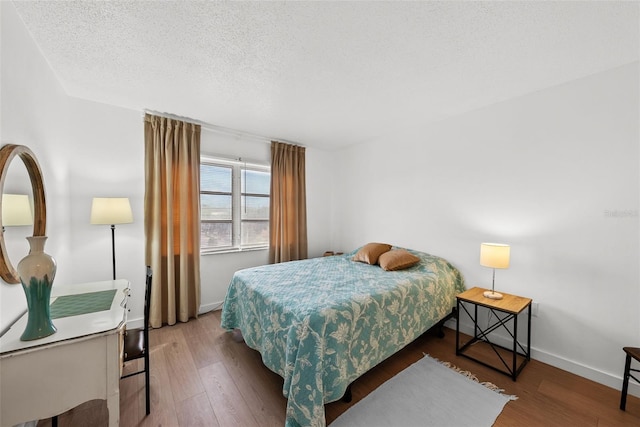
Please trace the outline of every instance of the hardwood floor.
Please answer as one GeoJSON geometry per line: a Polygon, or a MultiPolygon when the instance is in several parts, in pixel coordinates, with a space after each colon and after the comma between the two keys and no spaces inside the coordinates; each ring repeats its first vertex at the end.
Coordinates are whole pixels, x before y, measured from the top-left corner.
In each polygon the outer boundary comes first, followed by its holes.
{"type": "MultiPolygon", "coordinates": [[[[121,381],[120,425],[124,427],[137,426],[189,427],[202,426],[284,426],[286,401],[282,395],[282,378],[265,368],[257,352],[234,340],[220,328],[220,312],[216,311],[184,324],[152,330],[150,334],[151,348],[151,415],[145,417],[144,376],[138,375],[121,381]]],[[[519,399],[508,403],[494,425],[498,427],[515,426],[623,426],[640,425],[640,399],[629,395],[626,412],[618,410],[620,392],[534,360],[527,364],[515,383],[508,377],[467,359],[455,356],[455,331],[448,330],[444,339],[426,334],[357,380],[352,386],[353,398],[351,403],[335,402],[325,405],[327,424],[384,382],[422,357],[425,353],[474,373],[482,381],[489,381],[504,389],[505,393],[517,395],[519,399]]],[[[59,426],[106,426],[108,414],[105,401],[91,401],[59,416],[59,426]]],[[[50,420],[41,420],[37,426],[50,426],[50,420]]],[[[623,370],[623,353],[620,349],[620,370],[623,370]]]]}

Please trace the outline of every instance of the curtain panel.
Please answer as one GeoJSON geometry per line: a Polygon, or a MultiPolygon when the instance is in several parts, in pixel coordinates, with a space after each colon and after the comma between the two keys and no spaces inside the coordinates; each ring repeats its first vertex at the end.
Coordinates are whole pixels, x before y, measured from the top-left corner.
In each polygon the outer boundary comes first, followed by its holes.
{"type": "Polygon", "coordinates": [[[200,125],[158,116],[146,114],[144,123],[145,137],[145,256],[147,264],[153,269],[153,281],[150,311],[150,325],[155,328],[166,324],[173,325],[177,321],[186,322],[193,317],[197,317],[200,301],[200,125]]]}
{"type": "Polygon", "coordinates": [[[271,172],[269,262],[274,263],[305,259],[307,258],[307,229],[306,206],[305,147],[271,141],[271,172]]]}

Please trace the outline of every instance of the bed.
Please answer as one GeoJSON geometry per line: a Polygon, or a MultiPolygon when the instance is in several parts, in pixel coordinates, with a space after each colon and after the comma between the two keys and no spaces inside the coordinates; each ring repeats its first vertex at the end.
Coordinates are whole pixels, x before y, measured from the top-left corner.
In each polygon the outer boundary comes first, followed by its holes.
{"type": "Polygon", "coordinates": [[[420,259],[417,264],[399,271],[385,271],[380,266],[352,261],[357,250],[347,254],[262,266],[238,271],[233,276],[222,309],[222,327],[228,330],[240,330],[246,344],[261,353],[263,364],[284,378],[283,395],[287,398],[286,427],[325,426],[324,404],[340,399],[353,381],[378,364],[401,349],[449,315],[455,305],[455,295],[465,290],[464,281],[459,271],[443,258],[412,250],[406,250],[420,259]]]}

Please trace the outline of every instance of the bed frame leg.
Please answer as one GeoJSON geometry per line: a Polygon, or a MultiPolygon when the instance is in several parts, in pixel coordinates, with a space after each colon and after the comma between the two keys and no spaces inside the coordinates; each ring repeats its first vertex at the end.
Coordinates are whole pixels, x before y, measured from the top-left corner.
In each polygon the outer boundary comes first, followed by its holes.
{"type": "Polygon", "coordinates": [[[351,384],[349,384],[342,398],[341,399],[342,402],[349,403],[352,401],[352,395],[351,384]]]}
{"type": "Polygon", "coordinates": [[[445,335],[444,330],[444,325],[446,321],[452,318],[456,318],[456,315],[457,311],[456,307],[453,307],[451,313],[447,315],[444,319],[437,323],[436,334],[437,338],[444,338],[445,335]]]}

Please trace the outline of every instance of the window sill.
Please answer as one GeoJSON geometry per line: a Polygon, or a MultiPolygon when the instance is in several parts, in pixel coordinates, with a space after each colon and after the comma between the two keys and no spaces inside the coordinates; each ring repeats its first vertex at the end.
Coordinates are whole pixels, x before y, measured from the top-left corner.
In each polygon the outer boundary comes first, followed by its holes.
{"type": "Polygon", "coordinates": [[[239,253],[248,252],[263,251],[268,250],[268,246],[262,247],[240,248],[233,248],[217,250],[202,250],[200,253],[201,256],[216,255],[220,254],[239,253]]]}

